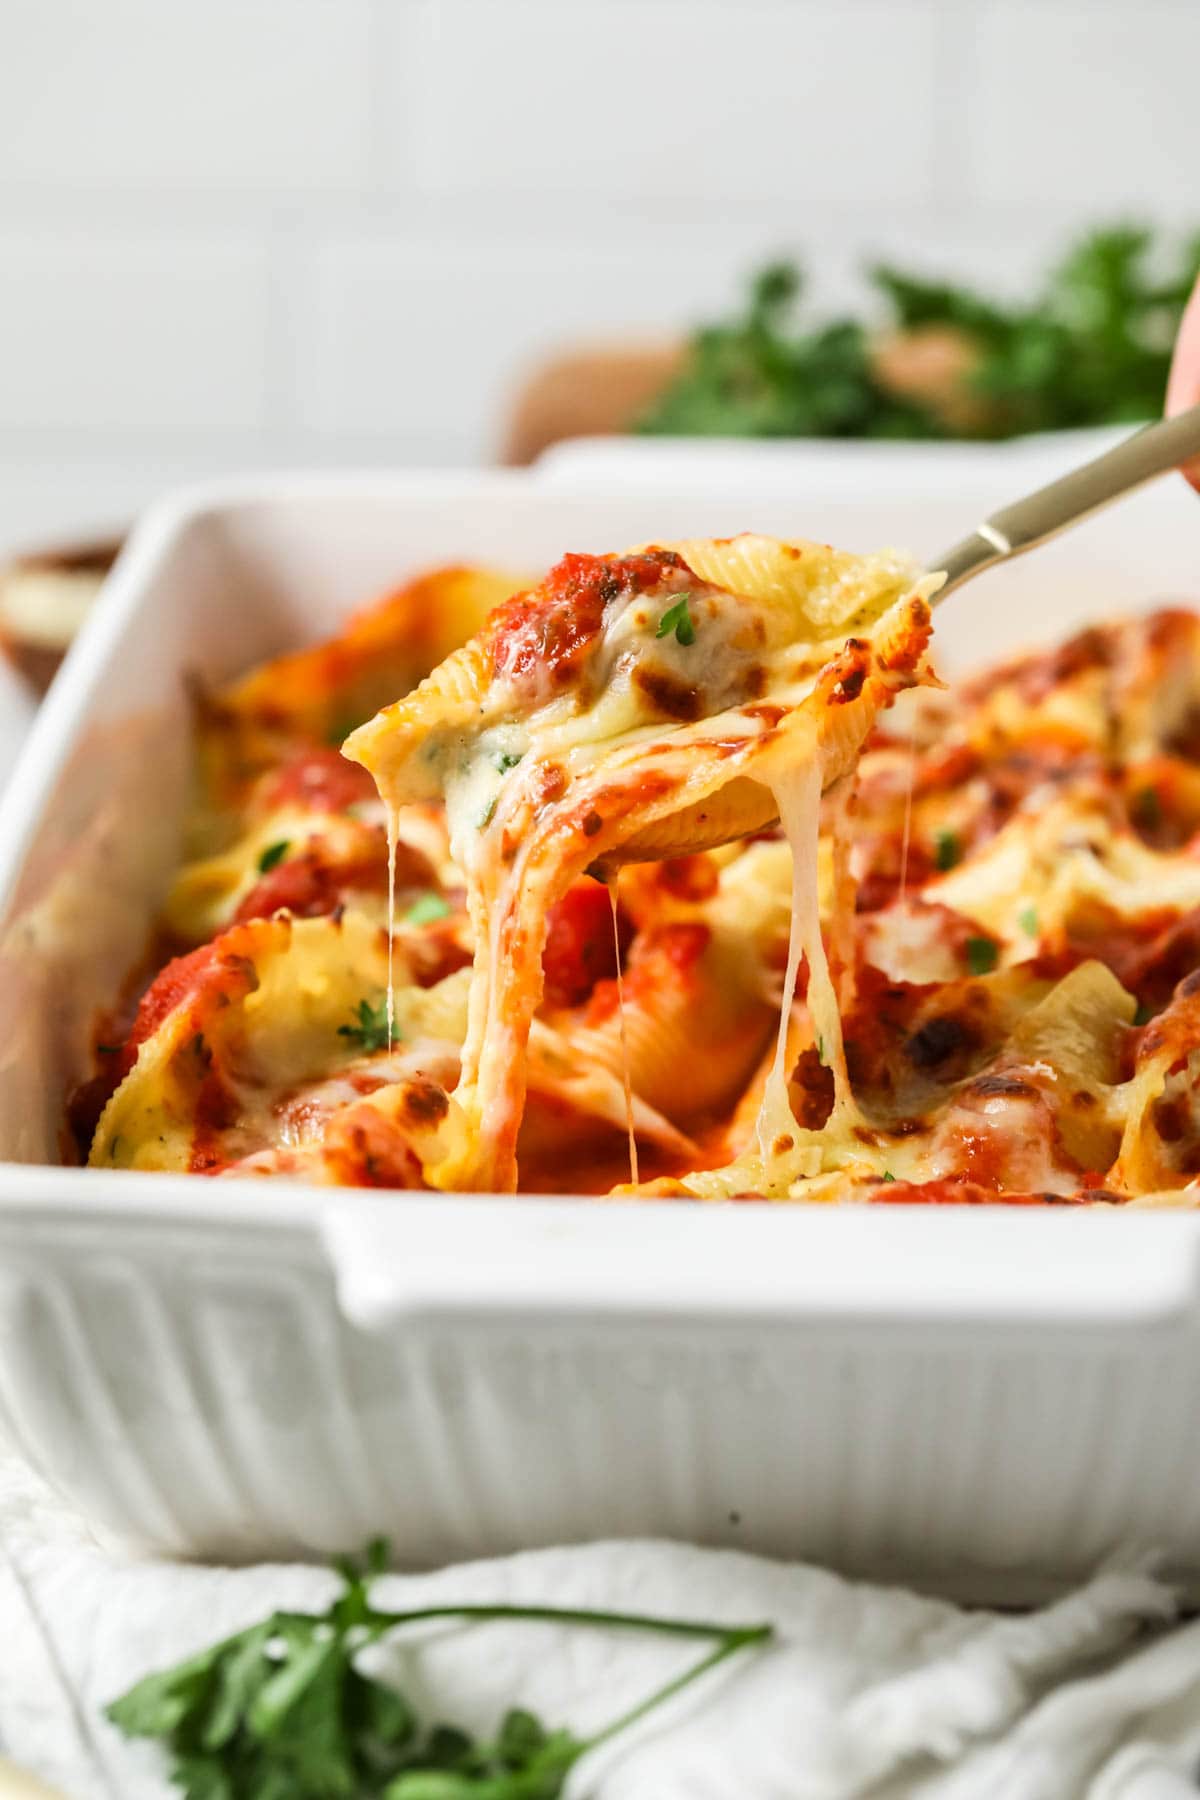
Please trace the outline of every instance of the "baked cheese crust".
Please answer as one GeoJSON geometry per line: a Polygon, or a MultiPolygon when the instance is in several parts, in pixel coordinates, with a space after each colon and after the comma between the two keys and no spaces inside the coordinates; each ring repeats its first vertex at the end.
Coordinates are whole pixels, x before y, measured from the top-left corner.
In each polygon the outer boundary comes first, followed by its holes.
{"type": "Polygon", "coordinates": [[[92,1166],[301,1178],[331,1185],[820,1200],[1191,1204],[1200,1170],[1200,619],[1182,608],[1102,625],[945,690],[928,667],[930,579],[905,560],[745,536],[567,557],[538,585],[489,570],[437,570],[389,596],[328,643],[269,664],[197,703],[199,793],[151,962],[97,1025],[96,1070],[71,1107],[77,1137],[92,1166]]]}

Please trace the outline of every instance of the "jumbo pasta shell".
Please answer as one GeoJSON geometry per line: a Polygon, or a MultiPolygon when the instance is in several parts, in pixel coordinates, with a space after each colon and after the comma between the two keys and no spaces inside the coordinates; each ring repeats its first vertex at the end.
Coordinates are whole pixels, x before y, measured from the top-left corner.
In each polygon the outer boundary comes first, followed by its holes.
{"type": "MultiPolygon", "coordinates": [[[[770,784],[773,769],[795,754],[794,734],[810,733],[811,751],[821,762],[825,787],[851,771],[879,711],[899,690],[917,680],[930,632],[929,608],[923,597],[914,596],[894,608],[875,642],[836,654],[819,672],[811,691],[784,712],[775,731],[746,739],[745,748],[729,761],[729,777],[706,796],[675,810],[667,809],[605,850],[600,862],[609,869],[625,862],[676,856],[708,848],[759,832],[775,822],[779,812],[770,784]]],[[[719,782],[721,765],[713,765],[719,782]]]]}
{"type": "Polygon", "coordinates": [[[924,577],[916,563],[900,552],[888,551],[866,556],[835,550],[831,546],[806,540],[783,541],[751,532],[724,539],[690,539],[670,544],[698,577],[748,600],[763,601],[776,616],[775,642],[818,641],[838,633],[866,630],[903,596],[915,591],[928,595],[940,585],[940,577],[924,577]]]}
{"type": "Polygon", "coordinates": [[[452,653],[419,686],[350,734],[342,747],[343,755],[369,769],[386,801],[394,805],[440,797],[445,772],[428,752],[432,741],[444,734],[477,725],[486,706],[491,673],[491,656],[484,639],[476,637],[452,653]]]}

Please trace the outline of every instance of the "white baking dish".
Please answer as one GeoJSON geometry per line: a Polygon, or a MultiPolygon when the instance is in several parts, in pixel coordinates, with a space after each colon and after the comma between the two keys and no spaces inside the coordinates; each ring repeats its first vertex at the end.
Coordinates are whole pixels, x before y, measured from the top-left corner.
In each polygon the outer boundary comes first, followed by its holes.
{"type": "Polygon", "coordinates": [[[908,494],[954,492],[979,479],[996,481],[995,493],[1015,496],[1098,454],[1127,435],[1129,427],[1100,427],[1030,435],[996,442],[898,441],[884,445],[872,440],[835,439],[627,436],[581,437],[557,441],[539,455],[536,466],[540,478],[554,486],[590,487],[611,493],[642,490],[647,483],[690,491],[700,482],[710,489],[718,481],[735,492],[780,491],[787,480],[818,475],[822,490],[862,494],[864,484],[884,475],[908,494]]]}
{"type": "MultiPolygon", "coordinates": [[[[404,1560],[428,1561],[582,1536],[655,1532],[823,1559],[855,1570],[900,1572],[1004,1599],[1070,1576],[1119,1544],[1155,1543],[1200,1570],[1200,1494],[1193,1422],[1200,1408],[1200,1220],[1190,1215],[990,1209],[833,1209],[350,1195],[276,1186],[54,1168],[63,1090],[77,1071],[89,1016],[139,949],[176,851],[187,760],[186,675],[218,675],[321,630],[374,590],[445,557],[539,567],[560,551],[747,526],[934,552],[1006,494],[969,469],[951,494],[895,493],[885,456],[857,499],[813,466],[784,493],[576,495],[519,475],[257,481],[169,501],[142,525],[47,701],[0,813],[0,1421],[37,1467],[110,1531],[142,1545],[222,1555],[335,1550],[385,1531],[404,1560]]],[[[1135,601],[1200,591],[1200,505],[1173,481],[964,593],[938,622],[946,662],[960,664],[1135,601]]]]}

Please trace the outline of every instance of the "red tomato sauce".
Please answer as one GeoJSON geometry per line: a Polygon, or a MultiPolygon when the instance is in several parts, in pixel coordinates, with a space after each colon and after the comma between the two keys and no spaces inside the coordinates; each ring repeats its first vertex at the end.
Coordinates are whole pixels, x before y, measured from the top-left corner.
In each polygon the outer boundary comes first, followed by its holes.
{"type": "Polygon", "coordinates": [[[167,963],[150,985],[139,1004],[126,1046],[130,1067],[137,1048],[150,1037],[184,999],[199,992],[219,976],[218,941],[213,941],[167,963]]]}
{"type": "MultiPolygon", "coordinates": [[[[285,909],[298,918],[329,915],[354,892],[383,892],[387,884],[386,848],[383,843],[356,856],[340,859],[327,858],[318,839],[302,854],[288,858],[264,875],[244,896],[234,915],[235,924],[270,916],[285,909]]],[[[434,869],[421,852],[407,845],[397,845],[396,890],[436,886],[434,869]]]]}
{"type": "Polygon", "coordinates": [[[189,1162],[189,1172],[213,1175],[229,1164],[220,1142],[220,1135],[237,1124],[239,1113],[238,1099],[224,1085],[218,1073],[211,1068],[201,1082],[194,1111],[192,1147],[189,1162]]]}
{"type": "Polygon", "coordinates": [[[871,1203],[939,1205],[1073,1205],[1086,1203],[1090,1196],[1086,1194],[1066,1196],[1055,1193],[1001,1193],[991,1187],[966,1179],[951,1177],[918,1183],[898,1181],[881,1183],[870,1194],[871,1203]]]}
{"type": "MultiPolygon", "coordinates": [[[[586,877],[572,884],[565,895],[549,909],[547,921],[547,937],[542,959],[545,1004],[555,1007],[573,1007],[587,1000],[599,982],[615,978],[618,966],[609,892],[603,885],[586,877]]],[[[623,954],[632,936],[632,926],[626,915],[618,908],[617,937],[623,954]]]]}
{"type": "MultiPolygon", "coordinates": [[[[686,977],[707,948],[711,935],[709,927],[700,923],[678,922],[658,927],[639,935],[624,976],[624,998],[627,1005],[653,1007],[655,995],[667,984],[675,988],[686,977]]],[[[598,1027],[617,1012],[621,997],[616,979],[598,982],[588,1002],[584,1023],[590,1027],[598,1027]]]]}
{"type": "Polygon", "coordinates": [[[490,617],[488,631],[495,675],[526,685],[548,680],[563,686],[576,677],[599,637],[606,607],[625,593],[641,593],[660,584],[667,574],[686,567],[674,552],[654,551],[623,557],[606,557],[575,553],[566,555],[550,572],[541,586],[501,604],[490,617]]]}
{"type": "Polygon", "coordinates": [[[301,751],[286,762],[265,787],[263,798],[267,807],[272,809],[286,804],[297,805],[315,811],[339,813],[356,803],[374,798],[377,791],[370,773],[360,765],[347,760],[334,747],[316,747],[301,751]]]}

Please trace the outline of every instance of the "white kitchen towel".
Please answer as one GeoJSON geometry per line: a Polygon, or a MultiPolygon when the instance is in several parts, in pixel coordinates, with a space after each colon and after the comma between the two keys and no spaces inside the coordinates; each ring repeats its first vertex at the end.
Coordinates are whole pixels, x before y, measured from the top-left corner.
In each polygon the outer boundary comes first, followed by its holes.
{"type": "MultiPolygon", "coordinates": [[[[1108,1568],[1068,1598],[1026,1615],[973,1612],[908,1592],[855,1583],[817,1569],[668,1543],[622,1542],[543,1551],[379,1582],[378,1600],[391,1608],[457,1600],[538,1602],[776,1624],[778,1643],[725,1665],[638,1730],[617,1739],[576,1768],[569,1791],[574,1800],[994,1800],[1195,1800],[1200,1746],[1200,1622],[1179,1624],[1172,1587],[1144,1567],[1108,1568]]],[[[10,1504],[0,1517],[0,1749],[77,1800],[166,1800],[170,1793],[155,1746],[128,1743],[103,1721],[102,1706],[137,1680],[277,1608],[323,1608],[335,1584],[327,1571],[296,1565],[232,1569],[116,1560],[62,1521],[10,1504]]],[[[376,1651],[428,1713],[485,1732],[510,1704],[528,1705],[551,1723],[597,1728],[682,1667],[695,1648],[639,1634],[539,1625],[483,1624],[411,1631],[376,1651]]]]}

